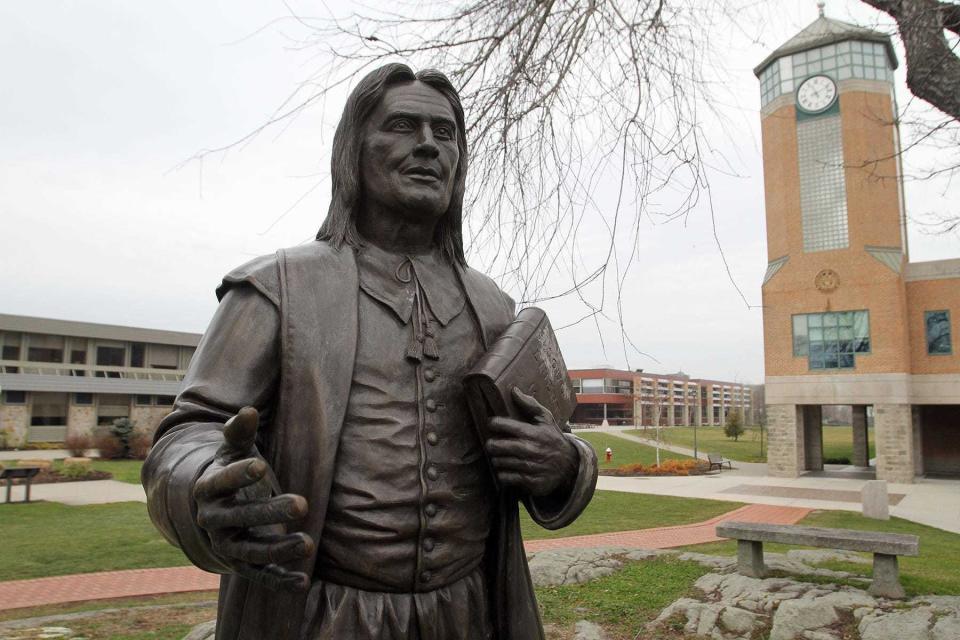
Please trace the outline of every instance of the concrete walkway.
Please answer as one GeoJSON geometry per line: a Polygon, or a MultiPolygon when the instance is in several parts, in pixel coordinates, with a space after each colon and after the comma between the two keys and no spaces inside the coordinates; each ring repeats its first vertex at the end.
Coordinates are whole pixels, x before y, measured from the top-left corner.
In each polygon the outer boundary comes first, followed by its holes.
{"type": "MultiPolygon", "coordinates": [[[[219,588],[219,576],[190,566],[91,573],[26,580],[0,582],[0,610],[5,610],[93,600],[212,590],[219,588]]],[[[687,525],[544,540],[529,541],[524,545],[529,552],[547,549],[616,546],[647,548],[667,548],[716,541],[715,527],[718,522],[729,520],[791,524],[803,518],[810,510],[775,506],[749,505],[703,522],[687,525]]]]}
{"type": "MultiPolygon", "coordinates": [[[[861,502],[857,497],[868,480],[862,477],[844,477],[843,473],[833,474],[838,477],[801,476],[797,478],[768,477],[766,463],[747,463],[734,461],[732,471],[724,468],[721,472],[689,477],[647,477],[625,478],[601,476],[597,485],[598,489],[686,497],[821,509],[861,511],[861,502]]],[[[890,511],[891,515],[960,534],[960,480],[932,479],[921,478],[912,484],[889,483],[888,494],[904,496],[895,504],[891,499],[890,511]]],[[[645,439],[621,432],[627,428],[609,427],[601,432],[634,441],[645,439]]],[[[691,450],[676,447],[679,453],[693,454],[691,450]]]]}
{"type": "MultiPolygon", "coordinates": [[[[54,502],[75,506],[129,501],[146,502],[145,492],[141,485],[111,480],[68,482],[37,484],[31,485],[31,502],[40,500],[54,502]]],[[[11,497],[12,502],[22,501],[25,496],[25,485],[12,486],[11,497]]]]}

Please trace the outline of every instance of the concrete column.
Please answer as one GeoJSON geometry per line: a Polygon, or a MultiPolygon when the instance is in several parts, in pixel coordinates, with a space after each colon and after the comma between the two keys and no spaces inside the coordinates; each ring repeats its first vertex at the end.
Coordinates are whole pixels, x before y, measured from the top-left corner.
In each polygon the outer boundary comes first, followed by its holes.
{"type": "Polygon", "coordinates": [[[684,426],[689,426],[691,423],[689,419],[689,405],[687,404],[685,398],[682,410],[682,421],[684,426]]]}
{"type": "Polygon", "coordinates": [[[876,404],[874,408],[875,435],[877,459],[877,479],[900,483],[913,483],[915,474],[914,465],[914,447],[913,418],[910,404],[876,404]]]}
{"type": "Polygon", "coordinates": [[[702,408],[699,401],[693,405],[694,413],[694,425],[698,426],[702,426],[702,408]]]}
{"type": "Polygon", "coordinates": [[[803,424],[804,456],[805,460],[804,469],[818,471],[823,470],[822,418],[822,409],[820,405],[804,405],[802,409],[803,413],[803,424]]]}
{"type": "Polygon", "coordinates": [[[674,418],[676,405],[672,393],[672,387],[670,390],[669,403],[666,407],[667,417],[667,426],[675,426],[675,420],[674,418]]]}
{"type": "Polygon", "coordinates": [[[95,406],[91,405],[81,405],[71,404],[68,408],[67,425],[67,431],[68,435],[87,435],[91,437],[97,421],[95,406]]]}
{"type": "Polygon", "coordinates": [[[28,428],[30,413],[27,405],[0,405],[0,430],[4,431],[8,439],[7,446],[19,447],[25,445],[27,441],[28,428]]]}
{"type": "Polygon", "coordinates": [[[914,454],[914,472],[915,476],[920,476],[925,474],[923,449],[922,440],[923,431],[922,412],[922,407],[916,406],[911,406],[914,454]]]}
{"type": "Polygon", "coordinates": [[[767,449],[768,475],[776,477],[798,477],[803,467],[803,424],[801,407],[791,404],[766,405],[767,425],[767,449]]]}
{"type": "Polygon", "coordinates": [[[866,405],[852,405],[852,414],[853,450],[851,463],[855,466],[862,467],[868,467],[869,463],[868,428],[867,430],[866,405]]]}

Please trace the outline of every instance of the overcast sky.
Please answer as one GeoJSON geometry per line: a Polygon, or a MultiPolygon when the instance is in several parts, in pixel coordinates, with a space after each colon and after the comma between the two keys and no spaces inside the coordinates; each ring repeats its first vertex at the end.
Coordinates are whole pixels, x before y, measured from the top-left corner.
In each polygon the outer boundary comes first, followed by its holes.
{"type": "MultiPolygon", "coordinates": [[[[333,94],[325,105],[306,112],[285,130],[270,131],[239,151],[177,167],[197,151],[230,143],[263,123],[310,69],[310,56],[290,50],[281,27],[268,27],[254,37],[245,37],[287,13],[282,2],[167,0],[157,3],[93,0],[70,2],[10,0],[0,4],[0,312],[198,332],[203,331],[216,306],[213,290],[224,273],[247,259],[311,239],[325,214],[330,191],[326,175],[332,129],[342,108],[343,94],[333,94]]],[[[624,316],[631,339],[648,357],[623,347],[616,321],[604,319],[561,331],[560,339],[569,367],[607,365],[758,383],[763,379],[761,310],[747,307],[731,285],[716,247],[709,214],[702,208],[682,222],[646,226],[640,240],[641,254],[625,284],[624,316]]],[[[717,150],[730,158],[739,177],[714,176],[711,184],[718,233],[735,280],[753,306],[760,304],[760,283],[767,263],[759,131],[759,91],[751,69],[770,51],[816,18],[816,2],[776,2],[777,22],[731,46],[723,59],[734,100],[726,108],[733,128],[715,140],[717,150]]],[[[960,256],[957,237],[932,237],[917,232],[914,224],[909,237],[912,261],[960,256]]],[[[934,210],[958,196],[957,190],[906,185],[909,214],[934,210]]],[[[852,0],[828,3],[828,16],[874,25],[878,14],[852,0]]],[[[583,312],[568,300],[545,304],[556,327],[572,321],[583,312]]],[[[901,68],[897,73],[900,103],[908,97],[901,68]]],[[[606,250],[600,242],[582,252],[606,250]]],[[[309,12],[311,1],[296,5],[309,12]]]]}

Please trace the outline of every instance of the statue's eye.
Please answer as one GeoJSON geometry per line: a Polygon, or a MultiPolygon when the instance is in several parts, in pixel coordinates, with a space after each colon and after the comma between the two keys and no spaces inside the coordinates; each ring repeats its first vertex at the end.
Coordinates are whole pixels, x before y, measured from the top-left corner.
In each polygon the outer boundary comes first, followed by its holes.
{"type": "Polygon", "coordinates": [[[391,123],[391,129],[395,131],[399,131],[404,132],[413,131],[414,127],[413,123],[409,119],[403,118],[398,118],[391,123]]]}
{"type": "Polygon", "coordinates": [[[443,124],[439,124],[434,129],[434,134],[437,138],[445,140],[452,140],[454,136],[454,132],[453,128],[449,125],[443,124]]]}

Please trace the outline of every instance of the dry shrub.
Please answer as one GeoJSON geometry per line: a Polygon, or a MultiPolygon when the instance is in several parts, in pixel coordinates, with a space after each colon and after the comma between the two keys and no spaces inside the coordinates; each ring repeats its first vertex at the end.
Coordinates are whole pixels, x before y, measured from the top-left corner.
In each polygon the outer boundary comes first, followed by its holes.
{"type": "Polygon", "coordinates": [[[134,434],[130,441],[130,455],[132,458],[142,460],[146,458],[152,446],[153,438],[152,434],[146,431],[141,430],[137,430],[134,434]]]}
{"type": "Polygon", "coordinates": [[[95,447],[99,450],[101,458],[110,459],[116,459],[123,458],[125,453],[125,448],[121,440],[107,430],[103,430],[95,436],[95,447]]]}
{"type": "Polygon", "coordinates": [[[69,433],[64,442],[64,447],[75,457],[83,457],[87,449],[91,448],[92,440],[88,434],[82,433],[69,433]]]}

